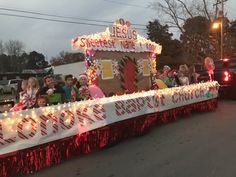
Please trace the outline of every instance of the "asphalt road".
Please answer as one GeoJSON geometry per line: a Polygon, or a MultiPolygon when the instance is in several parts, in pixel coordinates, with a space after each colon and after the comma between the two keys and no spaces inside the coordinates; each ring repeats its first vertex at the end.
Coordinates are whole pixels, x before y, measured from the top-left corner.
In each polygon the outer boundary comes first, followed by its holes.
{"type": "Polygon", "coordinates": [[[181,119],[175,122],[160,126],[153,127],[149,133],[143,136],[129,139],[122,142],[112,147],[97,151],[87,155],[82,155],[58,165],[42,170],[30,177],[155,177],[236,177],[236,101],[221,101],[219,107],[215,112],[201,113],[195,114],[187,118],[181,119]]]}

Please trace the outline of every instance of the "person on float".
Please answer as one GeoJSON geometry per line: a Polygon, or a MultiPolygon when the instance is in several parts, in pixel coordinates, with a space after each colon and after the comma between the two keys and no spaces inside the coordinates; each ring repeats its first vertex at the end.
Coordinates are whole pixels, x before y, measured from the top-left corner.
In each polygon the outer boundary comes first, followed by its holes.
{"type": "Polygon", "coordinates": [[[97,98],[101,98],[105,97],[104,93],[102,91],[98,86],[94,84],[95,85],[89,85],[89,90],[91,98],[96,99],[97,98]]]}
{"type": "Polygon", "coordinates": [[[181,85],[179,80],[178,73],[176,70],[174,70],[173,75],[174,78],[176,83],[176,86],[180,86],[181,85]]]}
{"type": "Polygon", "coordinates": [[[32,108],[36,103],[37,95],[39,91],[39,84],[38,80],[34,77],[30,77],[28,80],[27,93],[28,97],[25,99],[27,99],[26,104],[27,102],[27,108],[32,108]]]}
{"type": "Polygon", "coordinates": [[[86,73],[81,73],[78,78],[78,81],[80,86],[78,90],[79,95],[78,98],[80,100],[87,100],[91,98],[90,91],[89,93],[88,81],[88,77],[86,73]]]}
{"type": "Polygon", "coordinates": [[[167,76],[165,82],[168,87],[169,88],[177,86],[177,83],[175,79],[174,74],[175,70],[170,70],[167,72],[167,76]]]}
{"type": "Polygon", "coordinates": [[[65,101],[67,102],[71,102],[78,101],[77,98],[77,96],[76,96],[78,92],[78,90],[74,84],[74,79],[73,75],[69,74],[70,75],[66,75],[65,78],[65,86],[64,84],[63,89],[65,93],[65,101]]]}
{"type": "Polygon", "coordinates": [[[181,73],[182,73],[186,76],[188,77],[189,75],[189,69],[187,65],[185,64],[181,65],[180,64],[178,72],[181,73]]]}
{"type": "Polygon", "coordinates": [[[23,80],[21,83],[21,88],[18,90],[22,90],[19,92],[19,102],[14,105],[10,110],[11,111],[19,111],[25,108],[26,108],[25,102],[25,98],[27,93],[28,80],[23,80]]]}
{"type": "Polygon", "coordinates": [[[180,84],[181,86],[188,85],[189,85],[189,78],[188,77],[183,74],[185,73],[180,72],[179,74],[179,78],[180,84]]]}
{"type": "Polygon", "coordinates": [[[54,79],[52,75],[49,75],[44,77],[44,82],[45,86],[40,89],[39,94],[40,95],[46,95],[48,99],[48,104],[51,105],[57,104],[60,103],[64,103],[65,99],[65,93],[62,87],[55,83],[54,79]]]}
{"type": "Polygon", "coordinates": [[[214,79],[214,75],[215,65],[213,59],[209,57],[206,57],[204,61],[205,66],[208,71],[209,79],[211,81],[215,80],[214,79]]]}
{"type": "Polygon", "coordinates": [[[35,77],[31,77],[26,81],[27,80],[22,81],[22,92],[20,92],[20,102],[16,104],[13,108],[10,109],[10,111],[18,111],[20,110],[32,108],[36,103],[37,94],[39,90],[39,85],[38,81],[35,77]]]}
{"type": "Polygon", "coordinates": [[[167,75],[167,73],[172,69],[167,65],[166,64],[163,68],[163,72],[162,73],[159,77],[160,79],[164,81],[166,79],[167,75]]]}
{"type": "Polygon", "coordinates": [[[164,83],[162,79],[161,80],[162,74],[163,72],[161,70],[157,70],[155,77],[154,88],[155,89],[161,89],[168,88],[166,84],[164,83]]]}
{"type": "Polygon", "coordinates": [[[47,96],[44,95],[40,95],[37,99],[36,103],[35,108],[43,107],[47,106],[48,102],[48,100],[47,96]]]}
{"type": "Polygon", "coordinates": [[[198,80],[199,74],[197,73],[196,72],[195,66],[193,65],[192,64],[189,68],[189,80],[190,84],[193,84],[198,82],[198,80]]]}

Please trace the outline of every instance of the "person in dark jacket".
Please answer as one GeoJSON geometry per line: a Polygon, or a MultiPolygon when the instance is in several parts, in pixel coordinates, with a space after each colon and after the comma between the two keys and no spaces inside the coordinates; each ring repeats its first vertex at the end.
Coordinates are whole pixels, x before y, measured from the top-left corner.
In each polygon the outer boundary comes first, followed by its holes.
{"type": "Polygon", "coordinates": [[[44,77],[44,82],[45,86],[39,89],[39,95],[46,95],[48,99],[48,104],[51,105],[57,104],[60,103],[64,103],[65,99],[65,93],[62,87],[56,84],[52,75],[47,75],[49,76],[44,77]]]}

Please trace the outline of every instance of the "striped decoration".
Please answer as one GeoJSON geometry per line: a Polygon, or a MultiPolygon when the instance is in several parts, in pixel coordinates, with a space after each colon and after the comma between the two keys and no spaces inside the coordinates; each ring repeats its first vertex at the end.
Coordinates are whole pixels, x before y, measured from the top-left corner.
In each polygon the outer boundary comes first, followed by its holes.
{"type": "Polygon", "coordinates": [[[125,78],[124,74],[123,70],[124,72],[125,63],[126,65],[127,61],[131,61],[134,62],[135,66],[135,75],[134,84],[136,88],[137,89],[138,89],[137,85],[138,79],[137,77],[139,72],[138,71],[138,67],[137,62],[135,58],[132,58],[128,56],[126,56],[122,58],[120,62],[120,69],[119,67],[120,72],[121,88],[124,90],[126,90],[124,76],[125,78]]]}

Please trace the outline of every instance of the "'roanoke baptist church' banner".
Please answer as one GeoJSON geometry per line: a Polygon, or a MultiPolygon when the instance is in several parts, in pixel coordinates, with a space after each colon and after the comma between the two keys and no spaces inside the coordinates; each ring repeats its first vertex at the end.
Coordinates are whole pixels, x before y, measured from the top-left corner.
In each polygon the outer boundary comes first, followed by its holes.
{"type": "Polygon", "coordinates": [[[204,101],[218,97],[218,82],[206,82],[208,83],[203,83],[186,86],[171,88],[160,90],[155,90],[119,96],[110,97],[98,99],[58,105],[9,113],[0,114],[0,155],[35,146],[63,138],[81,134],[116,122],[147,114],[164,111],[178,107],[204,101]]]}

